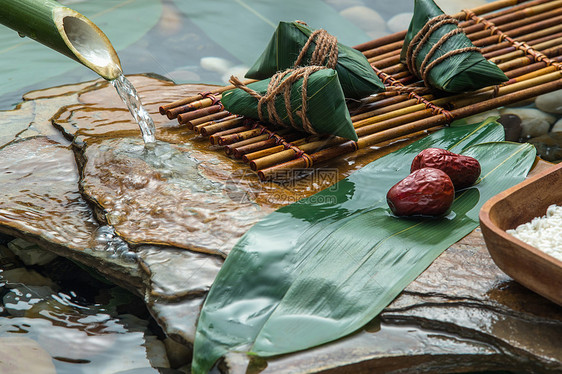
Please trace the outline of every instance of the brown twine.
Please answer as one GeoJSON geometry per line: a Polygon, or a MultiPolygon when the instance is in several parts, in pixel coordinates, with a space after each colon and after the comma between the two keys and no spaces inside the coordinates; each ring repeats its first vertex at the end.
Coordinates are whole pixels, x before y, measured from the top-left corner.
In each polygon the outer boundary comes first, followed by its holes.
{"type": "Polygon", "coordinates": [[[445,14],[430,18],[424,26],[412,39],[406,51],[406,62],[408,70],[415,76],[422,79],[425,85],[429,87],[429,74],[434,67],[451,57],[459,54],[473,52],[479,52],[479,48],[475,47],[466,47],[450,51],[430,62],[437,51],[442,47],[444,43],[452,37],[458,34],[463,33],[462,29],[458,28],[459,21],[445,14]],[[450,31],[441,37],[431,48],[422,61],[418,72],[415,61],[423,48],[428,42],[432,34],[442,26],[448,24],[452,24],[458,27],[450,31]]]}
{"type": "Polygon", "coordinates": [[[482,23],[485,25],[485,29],[490,29],[491,35],[498,34],[498,42],[505,40],[512,44],[516,49],[521,50],[526,54],[531,56],[536,62],[544,62],[548,66],[554,66],[558,70],[562,70],[562,64],[559,63],[551,59],[547,56],[541,52],[535,49],[524,42],[522,42],[510,37],[505,33],[496,27],[494,23],[484,18],[478,16],[473,12],[469,10],[462,10],[466,15],[467,19],[471,18],[477,23],[482,23]]]}
{"type": "Polygon", "coordinates": [[[416,90],[416,88],[420,88],[425,90],[425,92],[430,91],[425,87],[406,87],[400,82],[395,79],[390,75],[384,72],[373,65],[371,65],[373,69],[377,75],[385,85],[388,85],[386,89],[392,88],[398,91],[402,90],[402,92],[407,93],[409,98],[414,99],[420,104],[422,104],[428,109],[435,115],[441,114],[445,116],[450,123],[454,119],[454,115],[450,112],[445,109],[434,104],[418,94],[422,90],[416,90]]]}
{"type": "Polygon", "coordinates": [[[234,76],[231,76],[230,81],[234,86],[243,90],[258,100],[258,115],[261,121],[266,121],[263,114],[263,105],[266,105],[268,117],[268,122],[280,125],[284,127],[289,127],[282,120],[276,110],[275,105],[276,98],[280,95],[283,95],[285,107],[290,123],[293,128],[313,134],[318,134],[311,124],[306,114],[307,112],[308,99],[307,90],[309,76],[315,72],[327,68],[323,66],[307,66],[287,70],[276,73],[270,80],[266,93],[262,95],[247,86],[234,76]],[[303,79],[301,91],[302,103],[301,109],[295,113],[301,118],[302,128],[298,126],[293,117],[291,106],[291,89],[293,84],[301,78],[303,79]]]}
{"type": "Polygon", "coordinates": [[[294,64],[294,68],[300,66],[303,62],[305,56],[311,44],[315,41],[316,46],[312,54],[310,61],[308,61],[307,65],[325,66],[334,69],[337,63],[338,57],[338,51],[337,38],[323,29],[318,29],[311,34],[301,51],[294,64]]]}
{"type": "Polygon", "coordinates": [[[294,151],[297,158],[301,157],[305,158],[305,162],[309,163],[308,162],[310,158],[305,152],[305,151],[296,146],[291,143],[286,141],[283,137],[270,130],[255,120],[252,126],[254,128],[259,128],[261,134],[267,134],[269,139],[275,139],[275,144],[282,145],[284,149],[290,149],[294,151]]]}

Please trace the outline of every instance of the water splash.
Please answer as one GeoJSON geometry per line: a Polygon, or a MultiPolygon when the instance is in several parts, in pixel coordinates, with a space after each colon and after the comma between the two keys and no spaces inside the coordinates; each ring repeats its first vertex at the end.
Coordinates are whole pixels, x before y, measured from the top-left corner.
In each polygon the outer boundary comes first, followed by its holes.
{"type": "Polygon", "coordinates": [[[145,145],[153,145],[155,142],[155,126],[151,117],[143,106],[136,90],[132,83],[121,73],[116,79],[110,81],[123,101],[127,106],[130,112],[137,122],[140,128],[145,145]]]}

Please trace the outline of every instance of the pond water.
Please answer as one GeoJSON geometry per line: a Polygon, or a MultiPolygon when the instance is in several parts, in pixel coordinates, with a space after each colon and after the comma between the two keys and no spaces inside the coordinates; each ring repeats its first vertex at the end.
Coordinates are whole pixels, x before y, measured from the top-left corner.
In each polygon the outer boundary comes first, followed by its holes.
{"type": "MultiPolygon", "coordinates": [[[[350,46],[407,28],[413,7],[413,0],[288,0],[281,2],[273,0],[66,0],[61,2],[86,15],[106,33],[118,52],[125,74],[149,73],[180,83],[225,84],[231,75],[243,75],[265,46],[278,21],[301,19],[316,28],[324,28],[350,46]]],[[[46,356],[21,356],[45,372],[68,373],[158,373],[156,368],[169,367],[164,348],[165,338],[157,325],[150,317],[141,299],[102,280],[71,262],[60,258],[25,266],[15,254],[17,247],[30,245],[4,235],[0,240],[0,329],[0,358],[21,347],[29,347],[46,352],[46,356]]],[[[21,39],[11,30],[0,26],[0,110],[12,110],[21,100],[22,94],[31,90],[96,79],[97,75],[82,66],[28,39],[21,39]]],[[[485,0],[446,1],[438,1],[448,13],[484,4],[485,0]]]]}

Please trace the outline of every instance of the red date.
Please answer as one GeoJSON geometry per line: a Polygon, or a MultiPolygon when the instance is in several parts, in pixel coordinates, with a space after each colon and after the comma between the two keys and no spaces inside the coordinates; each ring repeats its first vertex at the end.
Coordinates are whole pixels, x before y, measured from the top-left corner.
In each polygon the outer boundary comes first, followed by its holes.
{"type": "Polygon", "coordinates": [[[453,203],[455,192],[453,184],[450,177],[444,172],[438,169],[432,168],[423,168],[413,172],[408,176],[393,186],[387,193],[387,201],[390,208],[395,215],[401,216],[424,215],[438,216],[447,212],[453,203]]]}
{"type": "Polygon", "coordinates": [[[473,185],[480,175],[481,169],[479,162],[475,158],[467,156],[456,154],[447,150],[436,148],[428,148],[419,153],[414,159],[411,166],[411,172],[426,167],[439,169],[448,174],[453,183],[455,189],[461,189],[473,185]]]}

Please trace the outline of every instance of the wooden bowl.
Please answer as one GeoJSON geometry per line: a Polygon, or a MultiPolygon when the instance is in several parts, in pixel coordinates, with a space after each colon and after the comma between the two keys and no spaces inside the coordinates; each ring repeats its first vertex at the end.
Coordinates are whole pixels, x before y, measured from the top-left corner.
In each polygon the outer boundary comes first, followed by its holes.
{"type": "Polygon", "coordinates": [[[521,224],[531,221],[535,217],[545,216],[547,207],[553,204],[562,205],[562,163],[553,166],[538,174],[529,178],[515,186],[500,193],[492,198],[483,205],[479,215],[481,228],[488,250],[496,265],[512,278],[528,288],[562,306],[562,261],[555,258],[541,251],[506,233],[506,230],[515,228],[521,224]]]}

